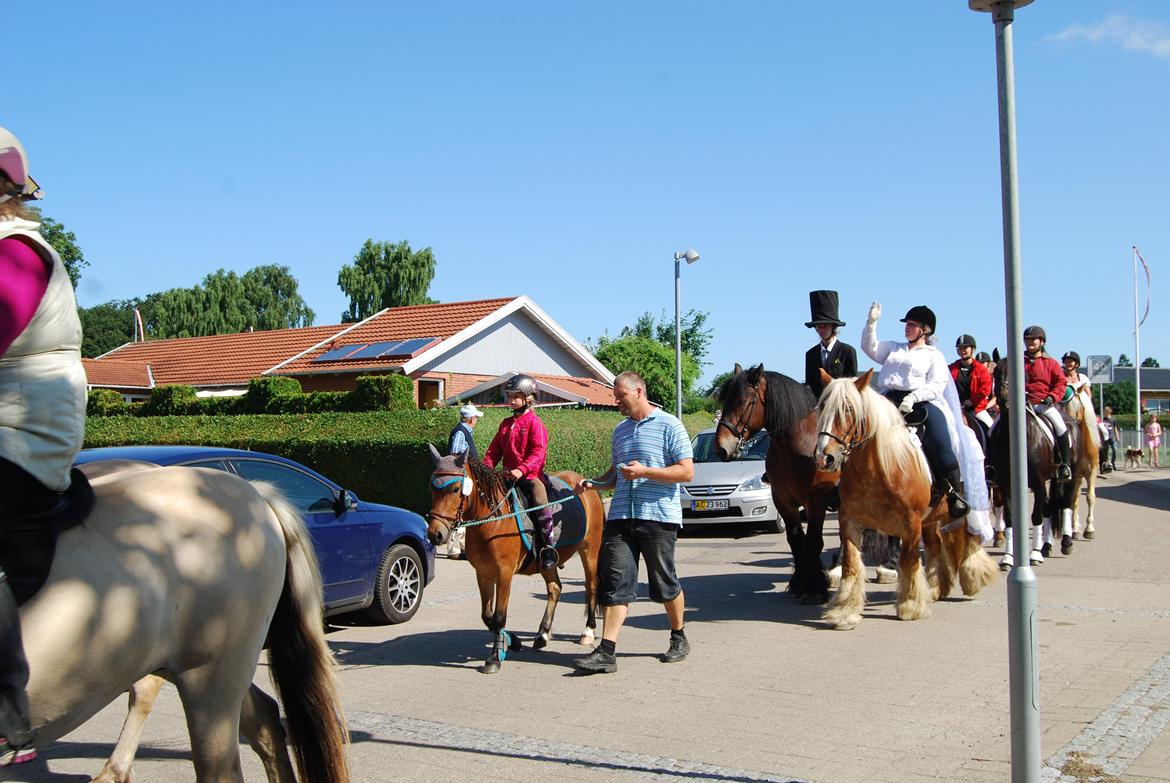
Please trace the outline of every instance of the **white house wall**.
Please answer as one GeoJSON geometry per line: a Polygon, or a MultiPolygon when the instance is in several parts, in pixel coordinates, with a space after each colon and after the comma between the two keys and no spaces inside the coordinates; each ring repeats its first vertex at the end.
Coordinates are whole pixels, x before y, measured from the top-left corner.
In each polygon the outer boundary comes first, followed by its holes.
{"type": "Polygon", "coordinates": [[[511,371],[583,377],[592,377],[594,373],[565,349],[547,332],[523,312],[514,312],[439,359],[420,368],[424,371],[466,373],[496,375],[511,371]]]}

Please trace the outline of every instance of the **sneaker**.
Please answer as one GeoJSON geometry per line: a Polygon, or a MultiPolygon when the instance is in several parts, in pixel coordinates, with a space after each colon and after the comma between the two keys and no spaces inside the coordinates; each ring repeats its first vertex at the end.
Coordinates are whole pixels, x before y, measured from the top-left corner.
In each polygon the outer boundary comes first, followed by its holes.
{"type": "Polygon", "coordinates": [[[598,645],[589,655],[574,661],[575,668],[581,671],[589,673],[612,673],[617,671],[616,655],[607,653],[598,645]]]}
{"type": "Polygon", "coordinates": [[[35,748],[29,745],[19,747],[10,745],[6,739],[0,737],[0,767],[30,762],[35,760],[37,754],[35,748]]]}
{"type": "Polygon", "coordinates": [[[687,638],[672,636],[670,640],[669,650],[660,657],[661,662],[672,663],[681,661],[686,658],[691,649],[687,638]]]}

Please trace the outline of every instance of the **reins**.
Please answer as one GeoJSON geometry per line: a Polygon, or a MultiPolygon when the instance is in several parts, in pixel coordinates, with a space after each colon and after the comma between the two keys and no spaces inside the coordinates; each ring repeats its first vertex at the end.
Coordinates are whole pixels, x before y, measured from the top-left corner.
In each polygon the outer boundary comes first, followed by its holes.
{"type": "MultiPolygon", "coordinates": [[[[520,514],[565,504],[566,500],[562,499],[530,507],[521,507],[519,503],[519,495],[514,487],[510,487],[500,498],[488,513],[489,517],[466,521],[463,517],[466,496],[461,493],[460,504],[455,517],[432,510],[429,515],[438,519],[452,531],[461,528],[473,527],[514,517],[520,514]],[[513,512],[492,517],[512,494],[516,495],[516,501],[513,505],[513,512]]],[[[432,487],[438,490],[445,489],[453,484],[469,478],[465,469],[462,473],[446,472],[436,472],[432,474],[432,487]],[[435,481],[433,477],[450,476],[450,480],[440,483],[435,481]]]]}

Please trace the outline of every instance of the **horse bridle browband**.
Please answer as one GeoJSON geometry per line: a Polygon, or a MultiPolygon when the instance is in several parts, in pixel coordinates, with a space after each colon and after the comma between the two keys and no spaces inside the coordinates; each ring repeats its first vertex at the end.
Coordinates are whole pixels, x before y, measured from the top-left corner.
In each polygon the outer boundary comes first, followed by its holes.
{"type": "MultiPolygon", "coordinates": [[[[456,530],[463,522],[463,514],[466,496],[460,490],[460,500],[456,515],[454,517],[438,512],[433,509],[429,512],[429,516],[437,518],[452,531],[456,530]]],[[[443,476],[457,477],[458,479],[465,480],[468,478],[466,470],[459,473],[451,472],[434,472],[432,475],[432,485],[439,490],[455,482],[454,480],[439,486],[434,485],[434,477],[443,476]]]]}
{"type": "Polygon", "coordinates": [[[750,422],[754,408],[761,396],[758,384],[747,384],[752,391],[752,397],[746,415],[740,418],[740,422],[734,427],[728,422],[726,416],[721,416],[717,425],[716,429],[725,428],[737,439],[737,452],[741,449],[745,441],[751,436],[750,427],[750,422]]]}

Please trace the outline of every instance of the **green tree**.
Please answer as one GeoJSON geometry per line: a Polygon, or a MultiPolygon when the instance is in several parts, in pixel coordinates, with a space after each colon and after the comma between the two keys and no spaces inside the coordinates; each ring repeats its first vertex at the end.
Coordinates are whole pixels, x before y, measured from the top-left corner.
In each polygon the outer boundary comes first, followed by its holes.
{"type": "Polygon", "coordinates": [[[384,308],[433,303],[427,294],[435,273],[435,258],[430,247],[414,252],[406,240],[397,243],[379,242],[368,239],[354,258],[353,264],[344,265],[339,272],[338,285],[350,300],[349,308],[341,314],[343,322],[359,321],[384,308]]]}
{"type": "Polygon", "coordinates": [[[77,308],[83,331],[82,355],[86,357],[97,357],[134,339],[134,301],[121,301],[115,300],[88,308],[77,308]]]}
{"type": "Polygon", "coordinates": [[[1133,365],[1132,360],[1125,354],[1120,354],[1117,361],[1116,366],[1121,367],[1132,367],[1133,365]]]}
{"type": "Polygon", "coordinates": [[[1115,414],[1124,414],[1133,412],[1136,408],[1136,386],[1132,381],[1127,380],[1117,383],[1105,385],[1103,389],[1103,397],[1104,405],[1110,407],[1115,414]]]}
{"type": "MultiPolygon", "coordinates": [[[[646,382],[648,399],[672,411],[675,394],[675,357],[674,350],[653,339],[635,335],[628,335],[615,340],[607,340],[597,349],[596,358],[614,374],[632,370],[638,372],[646,382]]],[[[684,390],[688,390],[699,376],[699,366],[692,357],[684,353],[682,357],[682,384],[684,390]]]]}
{"type": "MultiPolygon", "coordinates": [[[[703,329],[710,314],[692,309],[680,317],[681,329],[681,349],[702,365],[713,336],[713,330],[703,329]]],[[[623,327],[619,333],[619,337],[636,336],[657,340],[673,350],[675,343],[675,327],[673,317],[669,318],[663,312],[656,321],[651,312],[644,312],[632,326],[623,327]]]]}
{"type": "Polygon", "coordinates": [[[286,265],[265,265],[253,268],[242,276],[244,298],[248,301],[254,323],[248,324],[258,330],[264,330],[313,325],[315,314],[298,294],[298,282],[286,265]]]}
{"type": "Polygon", "coordinates": [[[1141,362],[1141,367],[1146,368],[1159,368],[1160,365],[1157,359],[1153,357],[1148,357],[1141,362]]]}
{"type": "Polygon", "coordinates": [[[726,371],[716,376],[706,390],[705,395],[712,398],[717,398],[727,380],[734,376],[734,371],[726,371]]]}
{"type": "Polygon", "coordinates": [[[40,234],[58,253],[69,275],[72,284],[75,289],[81,277],[81,270],[89,265],[76,241],[76,237],[74,233],[65,229],[61,223],[45,215],[37,207],[31,207],[35,220],[41,223],[40,234]]]}

